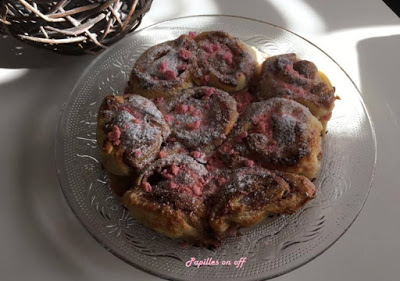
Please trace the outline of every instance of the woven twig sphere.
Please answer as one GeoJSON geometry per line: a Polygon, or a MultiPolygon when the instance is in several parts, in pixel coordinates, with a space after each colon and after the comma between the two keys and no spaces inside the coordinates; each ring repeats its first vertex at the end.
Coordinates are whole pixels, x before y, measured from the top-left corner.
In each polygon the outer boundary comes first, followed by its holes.
{"type": "Polygon", "coordinates": [[[0,0],[0,31],[32,45],[49,49],[55,52],[74,55],[99,53],[138,27],[144,15],[149,11],[153,0],[62,0],[58,1],[40,0],[33,1],[25,0],[14,0],[8,1],[0,0]]]}

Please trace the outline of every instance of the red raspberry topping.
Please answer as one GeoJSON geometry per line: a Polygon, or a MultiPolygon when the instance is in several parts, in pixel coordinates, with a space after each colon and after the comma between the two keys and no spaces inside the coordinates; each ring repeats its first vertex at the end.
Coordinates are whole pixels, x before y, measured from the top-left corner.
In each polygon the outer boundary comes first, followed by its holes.
{"type": "Polygon", "coordinates": [[[253,167],[254,165],[254,161],[247,159],[244,161],[245,166],[249,167],[253,167]]]}
{"type": "Polygon", "coordinates": [[[185,60],[188,60],[192,55],[190,51],[189,53],[189,51],[185,49],[181,49],[180,51],[179,49],[178,56],[181,58],[185,60]]]}
{"type": "Polygon", "coordinates": [[[201,152],[197,151],[192,151],[191,154],[192,157],[197,158],[201,158],[202,155],[201,152]]]}
{"type": "Polygon", "coordinates": [[[215,93],[215,89],[213,88],[205,88],[203,91],[205,95],[209,97],[215,93]]]}
{"type": "Polygon", "coordinates": [[[233,56],[231,52],[226,52],[223,56],[224,61],[229,65],[233,63],[233,56]]]}
{"type": "Polygon", "coordinates": [[[201,121],[199,120],[189,123],[187,123],[185,127],[186,128],[190,130],[198,130],[201,126],[201,121]]]}
{"type": "Polygon", "coordinates": [[[237,138],[238,143],[239,142],[243,142],[241,141],[248,136],[248,132],[246,131],[242,132],[241,132],[237,138]]]}
{"type": "Polygon", "coordinates": [[[171,172],[173,175],[177,175],[178,174],[180,169],[178,165],[177,167],[174,163],[171,167],[171,172]]]}
{"type": "Polygon", "coordinates": [[[168,123],[172,123],[173,119],[173,117],[171,115],[167,114],[163,116],[165,117],[164,118],[168,123]]]}
{"type": "Polygon", "coordinates": [[[202,47],[206,52],[211,53],[213,52],[213,44],[209,43],[208,44],[204,44],[202,47]]]}
{"type": "Polygon", "coordinates": [[[222,177],[221,177],[217,179],[217,182],[219,186],[222,186],[226,184],[227,180],[226,178],[222,177]]]}
{"type": "Polygon", "coordinates": [[[166,61],[161,61],[158,66],[158,69],[160,73],[165,73],[168,69],[168,62],[166,61]]]}
{"type": "Polygon", "coordinates": [[[173,80],[177,78],[177,74],[176,71],[171,70],[167,70],[164,75],[165,75],[166,80],[173,80]]]}
{"type": "Polygon", "coordinates": [[[193,190],[194,194],[198,196],[202,195],[202,191],[201,187],[196,185],[196,186],[193,187],[193,190]]]}
{"type": "Polygon", "coordinates": [[[136,149],[134,153],[134,154],[136,158],[140,156],[141,155],[141,151],[138,149],[136,149]]]}
{"type": "Polygon", "coordinates": [[[147,182],[146,182],[143,187],[144,191],[147,192],[151,192],[152,190],[152,186],[147,182]]]}
{"type": "Polygon", "coordinates": [[[177,70],[182,71],[187,69],[187,64],[182,64],[184,63],[180,64],[177,66],[177,70]]]}
{"type": "Polygon", "coordinates": [[[169,181],[169,188],[173,190],[178,188],[178,185],[175,183],[171,181],[170,183],[169,181]]]}
{"type": "Polygon", "coordinates": [[[175,113],[178,114],[182,114],[188,112],[189,108],[189,106],[185,104],[179,104],[181,105],[177,105],[174,110],[175,113]]]}
{"type": "Polygon", "coordinates": [[[117,125],[113,125],[112,128],[112,129],[107,135],[108,140],[114,144],[115,145],[119,145],[120,143],[119,138],[120,140],[121,133],[120,129],[117,125]]]}

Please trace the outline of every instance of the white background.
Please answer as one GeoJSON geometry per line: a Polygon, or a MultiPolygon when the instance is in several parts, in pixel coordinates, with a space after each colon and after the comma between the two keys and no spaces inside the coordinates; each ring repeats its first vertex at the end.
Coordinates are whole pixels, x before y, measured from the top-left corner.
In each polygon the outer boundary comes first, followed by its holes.
{"type": "MultiPolygon", "coordinates": [[[[154,0],[151,10],[146,16],[140,28],[160,21],[182,16],[201,14],[220,14],[237,15],[267,21],[289,29],[309,39],[333,57],[353,79],[361,91],[374,123],[377,135],[378,155],[375,178],[370,195],[360,215],[348,231],[327,251],[305,266],[273,280],[318,281],[350,280],[354,281],[399,280],[400,252],[400,184],[398,178],[400,163],[400,92],[399,88],[400,72],[400,20],[382,1],[376,0],[246,0],[154,0]]],[[[93,280],[97,281],[114,280],[159,280],[124,263],[101,247],[83,228],[74,216],[63,198],[56,176],[54,164],[54,138],[56,124],[60,108],[79,77],[93,57],[67,57],[32,48],[8,38],[0,38],[0,172],[1,178],[0,213],[0,280],[93,280]]]]}

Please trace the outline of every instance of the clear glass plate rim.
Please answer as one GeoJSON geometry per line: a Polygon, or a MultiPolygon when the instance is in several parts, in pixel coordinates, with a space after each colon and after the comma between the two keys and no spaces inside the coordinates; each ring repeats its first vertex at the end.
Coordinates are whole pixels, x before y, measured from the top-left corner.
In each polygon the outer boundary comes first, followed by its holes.
{"type": "MultiPolygon", "coordinates": [[[[176,21],[188,19],[210,18],[214,17],[221,18],[234,18],[256,22],[272,26],[294,35],[309,43],[320,51],[326,56],[345,74],[356,90],[358,94],[358,99],[362,106],[368,121],[373,139],[374,153],[373,165],[371,175],[367,192],[365,194],[365,198],[359,208],[355,210],[356,214],[354,218],[342,232],[334,240],[323,249],[297,265],[272,276],[268,277],[268,279],[283,275],[297,269],[313,260],[326,251],[344,235],[358,217],[367,200],[372,187],[375,174],[377,157],[377,143],[374,123],[371,118],[367,107],[362,98],[362,93],[346,71],[328,54],[314,43],[300,35],[294,32],[275,24],[260,20],[241,16],[229,15],[222,15],[211,14],[207,15],[198,15],[179,17],[163,21],[144,27],[133,32],[106,50],[98,56],[86,67],[81,76],[66,99],[61,108],[56,128],[56,132],[54,142],[56,171],[60,187],[69,206],[78,220],[94,239],[108,251],[132,266],[150,274],[154,275],[154,272],[131,261],[117,251],[110,249],[102,239],[104,237],[98,234],[94,229],[85,223],[75,209],[79,206],[71,200],[70,196],[62,186],[66,180],[60,169],[64,160],[62,155],[58,155],[57,150],[64,145],[64,135],[61,130],[62,126],[67,120],[65,112],[73,97],[75,92],[85,81],[86,76],[95,65],[104,57],[110,53],[125,41],[139,33],[163,24],[176,21]]],[[[171,278],[170,276],[157,273],[159,277],[170,280],[185,280],[187,279],[171,278]]],[[[265,277],[259,276],[254,276],[251,280],[265,280],[265,277]]],[[[203,279],[206,280],[215,280],[213,279],[203,279]]]]}

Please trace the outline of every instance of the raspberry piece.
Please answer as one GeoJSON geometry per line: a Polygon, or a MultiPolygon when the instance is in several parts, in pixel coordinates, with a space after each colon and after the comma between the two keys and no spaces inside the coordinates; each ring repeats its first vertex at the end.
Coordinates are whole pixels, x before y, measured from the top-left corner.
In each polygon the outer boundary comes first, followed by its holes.
{"type": "Polygon", "coordinates": [[[243,142],[241,141],[248,136],[248,132],[246,131],[242,132],[241,132],[237,138],[238,143],[239,142],[243,142]]]}
{"type": "Polygon", "coordinates": [[[177,175],[179,172],[180,168],[174,164],[171,166],[171,172],[173,175],[177,175]]]}
{"type": "Polygon", "coordinates": [[[146,182],[143,187],[144,191],[147,192],[151,192],[152,190],[152,186],[147,182],[146,182]]]}
{"type": "Polygon", "coordinates": [[[173,119],[173,117],[171,115],[167,114],[163,116],[165,117],[164,118],[168,123],[172,123],[173,119]]]}
{"type": "Polygon", "coordinates": [[[161,73],[165,73],[168,69],[168,62],[166,61],[161,61],[158,66],[158,71],[161,73]]]}
{"type": "Polygon", "coordinates": [[[186,124],[185,127],[186,128],[190,130],[198,130],[201,126],[201,122],[202,121],[199,120],[189,123],[186,124]]]}
{"type": "Polygon", "coordinates": [[[178,105],[177,105],[174,110],[175,113],[178,114],[182,114],[188,112],[189,108],[188,105],[182,104],[178,105]]]}
{"type": "Polygon", "coordinates": [[[213,44],[207,43],[209,44],[205,44],[201,47],[208,53],[212,53],[213,51],[213,44]]]}
{"type": "Polygon", "coordinates": [[[114,144],[115,145],[119,145],[120,141],[119,141],[121,134],[120,128],[116,125],[114,125],[113,124],[112,129],[107,135],[108,140],[114,144]]]}
{"type": "Polygon", "coordinates": [[[217,182],[219,186],[222,186],[226,184],[227,180],[226,178],[222,177],[221,177],[217,179],[217,182]]]}
{"type": "Polygon", "coordinates": [[[196,185],[196,186],[193,187],[193,191],[195,195],[199,196],[202,195],[202,191],[200,187],[196,185]]]}
{"type": "Polygon", "coordinates": [[[177,73],[175,71],[171,70],[167,70],[164,75],[165,75],[166,80],[173,80],[177,78],[177,73]]]}
{"type": "Polygon", "coordinates": [[[224,61],[229,65],[231,65],[233,62],[233,56],[231,52],[226,52],[223,56],[224,61]]]}
{"type": "Polygon", "coordinates": [[[193,116],[200,116],[201,114],[200,110],[197,109],[195,110],[190,114],[193,116]]]}
{"type": "Polygon", "coordinates": [[[254,161],[247,159],[244,161],[245,166],[249,167],[253,167],[254,165],[254,161]]]}
{"type": "Polygon", "coordinates": [[[203,91],[206,96],[209,97],[215,93],[215,89],[213,88],[205,88],[203,91]]]}
{"type": "Polygon", "coordinates": [[[190,51],[189,53],[189,51],[185,49],[181,49],[180,51],[179,49],[178,56],[184,60],[188,60],[192,55],[190,51]]]}
{"type": "Polygon", "coordinates": [[[137,159],[141,154],[141,151],[138,149],[136,149],[134,153],[134,155],[137,159]]]}
{"type": "Polygon", "coordinates": [[[169,188],[173,190],[178,188],[178,185],[175,183],[171,181],[170,183],[169,181],[169,188]]]}
{"type": "Polygon", "coordinates": [[[197,158],[201,158],[202,155],[201,152],[197,151],[193,151],[190,153],[192,157],[197,158]]]}
{"type": "Polygon", "coordinates": [[[212,49],[214,52],[218,52],[221,48],[219,44],[217,42],[216,44],[212,44],[212,49]]]}
{"type": "Polygon", "coordinates": [[[182,71],[186,70],[187,68],[187,64],[182,64],[184,63],[180,64],[177,66],[177,70],[182,71]]]}

